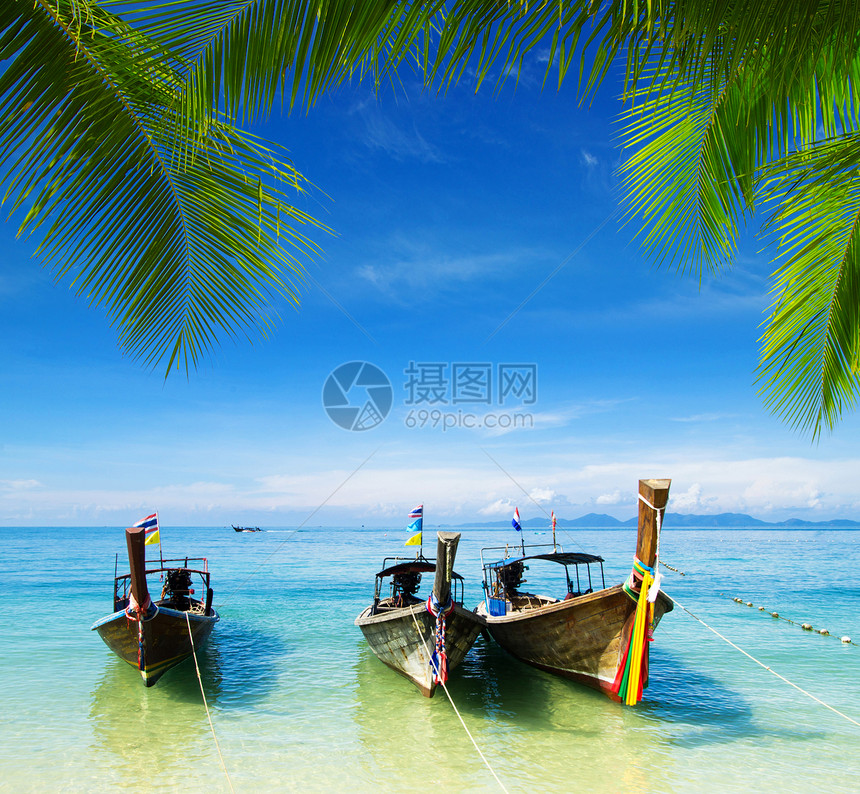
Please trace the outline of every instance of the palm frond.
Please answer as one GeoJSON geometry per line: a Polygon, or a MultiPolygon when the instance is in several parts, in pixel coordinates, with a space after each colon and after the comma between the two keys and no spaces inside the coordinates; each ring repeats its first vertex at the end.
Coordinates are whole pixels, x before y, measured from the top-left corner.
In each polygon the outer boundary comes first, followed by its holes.
{"type": "Polygon", "coordinates": [[[770,168],[768,186],[782,206],[770,224],[779,234],[787,260],[775,275],[774,299],[763,340],[759,380],[768,407],[793,425],[818,436],[824,428],[832,429],[844,411],[856,405],[860,356],[860,177],[860,136],[853,133],[790,156],[770,168]]]}
{"type": "Polygon", "coordinates": [[[163,48],[94,5],[89,16],[77,13],[72,2],[17,0],[0,8],[0,59],[7,63],[0,77],[0,178],[10,210],[27,207],[20,229],[41,236],[39,251],[60,278],[66,278],[94,304],[103,305],[118,329],[123,350],[165,370],[195,366],[223,335],[246,336],[266,328],[266,312],[278,297],[296,302],[302,262],[317,249],[296,227],[318,224],[291,203],[307,185],[284,152],[234,128],[227,118],[215,119],[181,147],[174,146],[175,129],[182,127],[174,101],[184,76],[164,57],[163,48]]]}
{"type": "Polygon", "coordinates": [[[372,73],[377,84],[385,70],[409,57],[418,63],[442,1],[419,5],[405,0],[229,0],[213,4],[207,0],[172,0],[154,5],[150,0],[108,3],[122,9],[124,17],[147,35],[181,57],[187,70],[183,113],[197,119],[222,106],[227,114],[246,122],[266,116],[278,98],[290,107],[299,102],[306,108],[329,87],[355,74],[372,73]]]}
{"type": "Polygon", "coordinates": [[[741,91],[729,84],[715,96],[708,90],[675,91],[667,98],[660,96],[637,105],[626,114],[625,145],[639,149],[623,165],[625,199],[629,216],[640,215],[642,222],[643,246],[657,262],[674,261],[680,270],[701,274],[702,270],[716,271],[730,263],[735,253],[739,219],[753,202],[755,189],[750,176],[755,174],[754,148],[744,144],[755,143],[754,130],[735,127],[741,91]]]}
{"type": "Polygon", "coordinates": [[[789,152],[812,145],[823,134],[831,134],[860,127],[857,104],[850,87],[860,76],[860,58],[855,57],[846,74],[835,76],[829,68],[831,51],[824,51],[802,68],[803,76],[787,94],[780,93],[786,86],[766,70],[750,79],[744,71],[721,83],[706,74],[702,83],[679,84],[672,58],[669,67],[656,61],[650,75],[633,98],[631,107],[623,114],[625,146],[635,151],[622,165],[625,198],[630,216],[638,216],[644,247],[656,262],[672,261],[683,271],[716,271],[732,262],[741,220],[753,211],[760,194],[761,169],[789,152]]]}

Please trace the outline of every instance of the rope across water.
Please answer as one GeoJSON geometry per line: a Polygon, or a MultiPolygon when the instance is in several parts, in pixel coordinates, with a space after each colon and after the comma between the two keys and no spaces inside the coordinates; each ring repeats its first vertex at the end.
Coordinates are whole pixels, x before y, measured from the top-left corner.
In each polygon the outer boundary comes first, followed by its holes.
{"type": "Polygon", "coordinates": [[[221,766],[231,792],[235,792],[233,786],[226,768],[215,731],[205,694],[195,649],[192,631],[187,611],[185,614],[196,672],[201,693],[207,717],[221,766]]]}
{"type": "Polygon", "coordinates": [[[692,617],[721,639],[763,668],[808,697],[860,728],[860,722],[845,714],[789,680],[766,665],[741,648],[692,612],[672,597],[668,596],[673,603],[692,617]]]}
{"type": "MultiPolygon", "coordinates": [[[[442,680],[441,685],[452,707],[464,730],[484,764],[493,776],[503,792],[508,793],[508,791],[484,755],[467,726],[455,704],[446,683],[442,680]]],[[[422,629],[416,618],[414,606],[410,610],[418,635],[424,647],[425,652],[429,658],[431,656],[422,629]]]]}

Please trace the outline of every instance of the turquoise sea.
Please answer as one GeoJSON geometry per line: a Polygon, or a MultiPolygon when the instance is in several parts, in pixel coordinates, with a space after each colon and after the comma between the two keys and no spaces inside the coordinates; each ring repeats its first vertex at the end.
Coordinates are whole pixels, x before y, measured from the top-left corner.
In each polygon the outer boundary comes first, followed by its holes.
{"type": "MultiPolygon", "coordinates": [[[[89,626],[110,611],[115,553],[125,565],[122,528],[0,528],[0,790],[175,792],[256,791],[500,791],[441,689],[431,701],[375,659],[352,620],[371,599],[374,575],[385,555],[410,553],[401,530],[309,528],[238,534],[229,529],[162,527],[165,556],[208,556],[221,621],[199,657],[202,681],[227,774],[222,769],[191,659],[168,673],[151,689],[144,688],[137,672],[113,656],[89,626]]],[[[520,664],[481,638],[449,682],[449,691],[463,720],[502,784],[509,792],[748,792],[860,792],[860,728],[778,679],[676,607],[660,624],[651,650],[651,683],[640,706],[625,708],[592,691],[520,664]]],[[[843,634],[860,643],[858,531],[665,530],[661,544],[662,560],[686,573],[685,577],[664,569],[663,589],[731,641],[798,686],[860,723],[860,645],[840,643],[843,634]],[[772,611],[835,634],[823,637],[769,615],[772,611]],[[753,609],[730,600],[736,596],[754,603],[753,609]]],[[[622,580],[630,569],[635,531],[578,530],[559,533],[564,548],[599,553],[606,559],[607,585],[622,580]]],[[[479,555],[481,547],[516,542],[512,532],[464,528],[456,569],[467,578],[467,603],[480,599],[479,555]]],[[[527,532],[527,542],[548,542],[550,537],[527,532]]]]}

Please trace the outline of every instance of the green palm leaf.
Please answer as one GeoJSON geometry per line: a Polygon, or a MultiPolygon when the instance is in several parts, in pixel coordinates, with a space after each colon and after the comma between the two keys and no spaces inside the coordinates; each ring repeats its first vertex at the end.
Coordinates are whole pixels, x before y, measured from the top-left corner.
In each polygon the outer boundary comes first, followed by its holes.
{"type": "Polygon", "coordinates": [[[847,135],[786,158],[772,168],[769,186],[782,205],[771,224],[780,235],[787,262],[776,272],[775,295],[764,340],[760,381],[767,405],[796,426],[819,435],[824,427],[831,429],[844,411],[855,405],[860,357],[860,204],[860,135],[847,135]]]}
{"type": "Polygon", "coordinates": [[[755,141],[755,130],[735,125],[743,102],[742,93],[736,86],[723,84],[716,93],[692,87],[685,91],[677,89],[667,97],[659,94],[642,102],[626,113],[625,144],[639,149],[622,166],[628,214],[642,216],[643,247],[658,261],[673,260],[682,271],[718,270],[730,263],[734,255],[739,221],[747,207],[753,204],[756,189],[752,177],[755,173],[754,146],[744,145],[755,141]]]}
{"type": "Polygon", "coordinates": [[[0,76],[0,176],[12,211],[29,204],[20,229],[41,236],[40,252],[60,277],[67,277],[92,303],[103,305],[119,330],[122,349],[150,365],[166,368],[194,366],[222,335],[248,337],[267,326],[266,313],[277,298],[296,302],[302,261],[316,249],[295,227],[318,224],[290,203],[306,186],[282,151],[234,128],[226,119],[215,118],[177,147],[173,135],[185,125],[175,103],[185,77],[165,55],[163,47],[94,5],[80,14],[80,3],[17,0],[0,8],[0,59],[8,64],[0,76]]]}
{"type": "Polygon", "coordinates": [[[148,0],[107,4],[123,9],[124,15],[137,28],[182,59],[188,75],[183,110],[187,116],[200,119],[222,105],[229,115],[249,122],[266,115],[278,98],[291,107],[299,101],[307,108],[324,90],[351,76],[373,72],[376,83],[386,68],[411,56],[416,62],[421,56],[416,44],[423,34],[429,35],[441,3],[417,4],[403,0],[230,0],[214,3],[203,0],[173,0],[155,5],[148,0]]]}

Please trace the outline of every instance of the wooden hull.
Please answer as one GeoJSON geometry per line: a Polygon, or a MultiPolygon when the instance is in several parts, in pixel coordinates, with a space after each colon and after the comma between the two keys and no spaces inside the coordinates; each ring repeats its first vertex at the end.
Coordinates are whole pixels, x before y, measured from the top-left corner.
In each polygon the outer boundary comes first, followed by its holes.
{"type": "MultiPolygon", "coordinates": [[[[616,701],[621,699],[611,691],[621,659],[621,650],[637,605],[623,592],[621,584],[609,588],[573,599],[497,617],[486,617],[488,631],[500,646],[519,660],[538,668],[578,682],[603,692],[616,701]]],[[[655,627],[663,615],[673,609],[673,604],[661,591],[655,603],[654,622],[655,627]]],[[[478,613],[485,615],[483,601],[478,608],[478,613]]]]}
{"type": "MultiPolygon", "coordinates": [[[[435,644],[435,619],[427,610],[422,602],[414,605],[371,615],[371,607],[366,608],[355,620],[355,625],[360,627],[371,649],[382,662],[414,683],[425,696],[432,697],[436,687],[430,661],[435,644]]],[[[457,667],[462,661],[486,623],[483,618],[455,603],[453,612],[448,616],[446,624],[446,648],[449,672],[457,667]]]]}
{"type": "Polygon", "coordinates": [[[92,627],[117,656],[139,670],[146,686],[154,685],[164,673],[189,657],[193,653],[188,627],[189,622],[195,649],[200,649],[205,643],[219,617],[213,608],[209,616],[189,611],[187,622],[185,612],[160,606],[157,614],[151,619],[143,622],[143,653],[139,655],[139,628],[137,620],[128,618],[123,610],[101,619],[92,627]]]}

